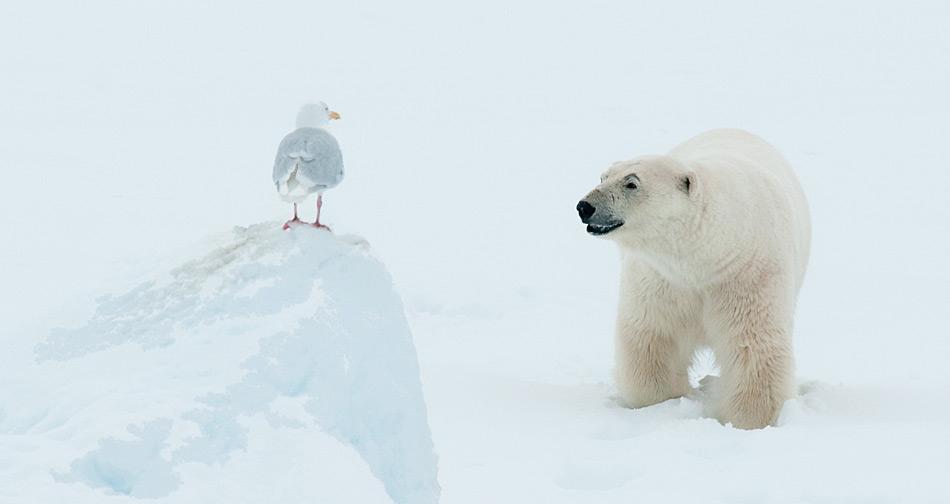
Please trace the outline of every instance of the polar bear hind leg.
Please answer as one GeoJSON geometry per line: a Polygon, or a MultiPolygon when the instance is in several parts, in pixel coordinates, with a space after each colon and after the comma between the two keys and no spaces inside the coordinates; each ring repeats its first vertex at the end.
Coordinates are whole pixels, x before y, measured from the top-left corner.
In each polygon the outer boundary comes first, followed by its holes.
{"type": "Polygon", "coordinates": [[[716,407],[716,417],[720,422],[744,429],[757,429],[773,424],[785,401],[795,396],[794,363],[791,340],[793,319],[784,307],[795,305],[777,296],[769,296],[776,291],[770,289],[752,290],[732,287],[719,289],[709,294],[704,305],[706,328],[721,372],[720,387],[722,394],[716,407]]]}

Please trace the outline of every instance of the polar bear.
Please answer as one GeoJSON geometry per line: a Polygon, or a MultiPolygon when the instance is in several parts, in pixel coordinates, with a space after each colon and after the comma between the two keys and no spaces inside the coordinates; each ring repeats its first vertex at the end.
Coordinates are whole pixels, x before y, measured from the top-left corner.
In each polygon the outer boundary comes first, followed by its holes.
{"type": "Polygon", "coordinates": [[[651,405],[689,393],[688,369],[698,348],[711,348],[721,372],[714,414],[719,421],[744,429],[762,428],[774,422],[783,403],[796,395],[792,341],[794,311],[810,250],[810,217],[805,195],[792,169],[776,148],[757,136],[741,130],[723,129],[703,133],[680,144],[664,156],[644,156],[613,164],[601,177],[601,183],[581,200],[576,208],[589,233],[615,241],[621,249],[622,271],[615,340],[615,380],[621,397],[633,408],[651,405]]]}

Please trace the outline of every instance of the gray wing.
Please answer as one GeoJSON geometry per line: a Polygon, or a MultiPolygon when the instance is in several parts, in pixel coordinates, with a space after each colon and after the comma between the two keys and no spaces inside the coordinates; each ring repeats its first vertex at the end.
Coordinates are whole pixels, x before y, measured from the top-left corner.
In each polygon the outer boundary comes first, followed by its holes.
{"type": "Polygon", "coordinates": [[[286,136],[279,145],[273,172],[273,180],[282,194],[291,189],[307,193],[319,192],[336,186],[342,181],[344,174],[342,154],[338,143],[330,133],[321,128],[299,128],[286,136]],[[296,182],[293,188],[288,188],[287,182],[293,176],[296,182]]]}

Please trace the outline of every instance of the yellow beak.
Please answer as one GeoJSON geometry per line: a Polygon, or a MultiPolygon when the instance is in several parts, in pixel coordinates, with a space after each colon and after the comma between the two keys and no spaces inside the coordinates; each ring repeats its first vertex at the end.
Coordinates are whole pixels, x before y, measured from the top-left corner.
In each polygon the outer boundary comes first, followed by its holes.
{"type": "Polygon", "coordinates": [[[330,119],[335,119],[337,120],[341,118],[340,114],[339,114],[336,112],[331,112],[330,115],[330,119]]]}

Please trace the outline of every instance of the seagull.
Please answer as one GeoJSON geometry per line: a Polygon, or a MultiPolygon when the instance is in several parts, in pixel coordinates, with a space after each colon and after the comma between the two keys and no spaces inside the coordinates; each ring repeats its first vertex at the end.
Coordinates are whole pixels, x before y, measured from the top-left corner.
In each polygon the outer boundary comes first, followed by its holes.
{"type": "Polygon", "coordinates": [[[294,204],[294,218],[284,224],[283,229],[287,229],[294,223],[300,223],[297,213],[297,204],[303,202],[311,193],[317,193],[317,217],[313,226],[330,230],[319,221],[323,192],[338,185],[343,180],[344,170],[341,150],[335,138],[327,131],[326,127],[331,119],[341,119],[337,112],[330,111],[325,102],[305,103],[299,110],[296,121],[296,129],[284,137],[278,148],[273,171],[273,177],[278,193],[283,200],[294,204]]]}

